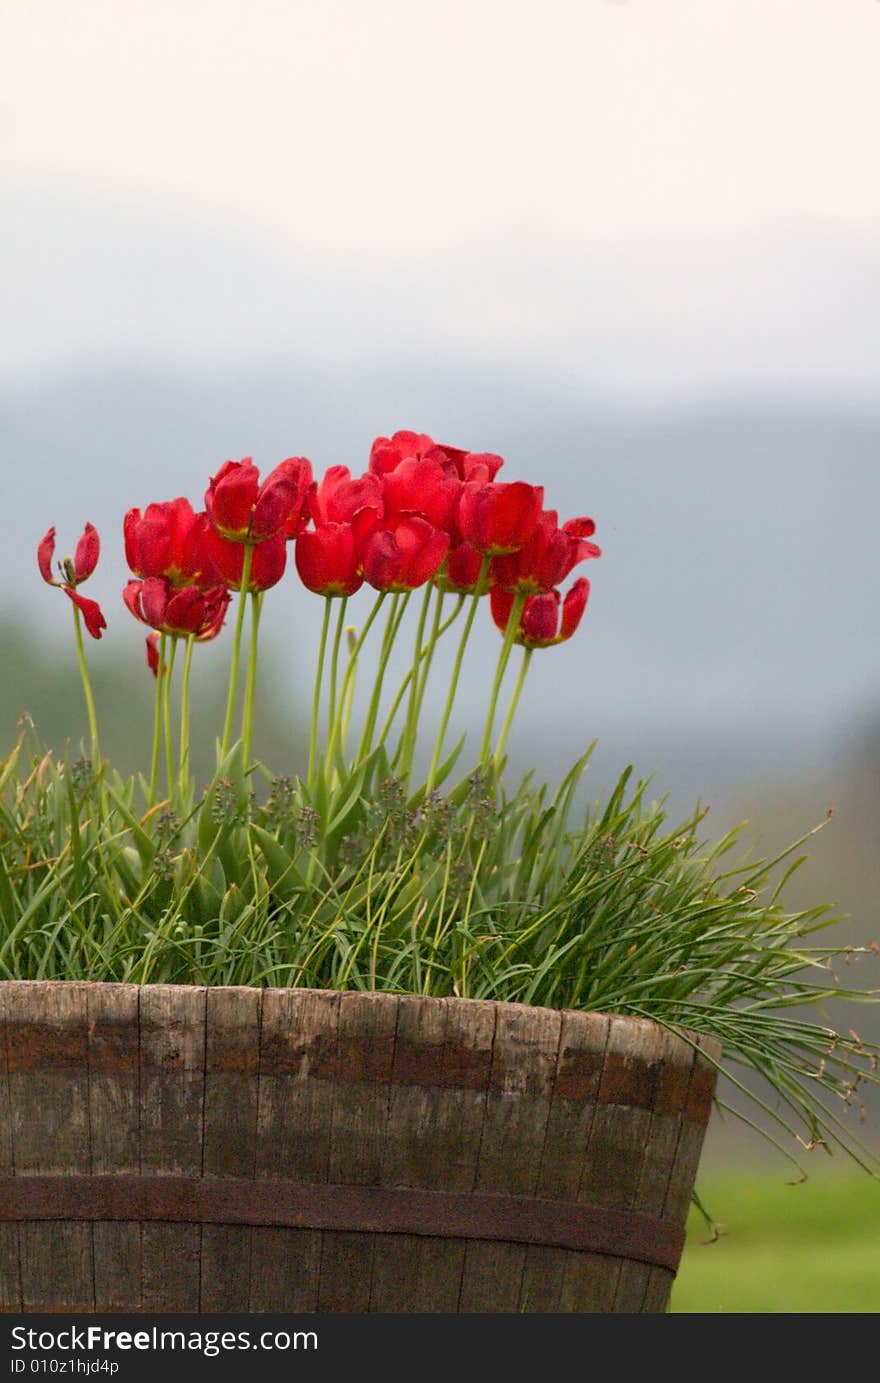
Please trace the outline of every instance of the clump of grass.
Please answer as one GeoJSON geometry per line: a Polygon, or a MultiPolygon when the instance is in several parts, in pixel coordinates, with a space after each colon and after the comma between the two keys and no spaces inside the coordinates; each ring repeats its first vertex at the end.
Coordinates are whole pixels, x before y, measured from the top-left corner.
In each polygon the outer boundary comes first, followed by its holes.
{"type": "Polygon", "coordinates": [[[257,791],[237,743],[200,798],[192,786],[150,806],[147,784],[40,750],[27,728],[0,770],[0,979],[67,979],[338,988],[468,997],[635,1015],[718,1039],[732,1097],[726,1105],[782,1148],[842,1148],[870,1171],[879,1167],[855,1131],[862,1083],[877,1081],[877,1052],[826,1020],[828,1004],[871,1002],[877,992],[844,990],[835,974],[835,961],[872,953],[823,938],[841,920],[826,906],[787,912],[782,894],[812,831],[772,860],[735,860],[741,829],[707,842],[702,810],[677,823],[626,771],[606,801],[579,807],[588,751],[553,794],[527,777],[514,791],[506,788],[501,764],[484,764],[447,788],[449,765],[428,792],[396,776],[383,746],[322,782],[320,803],[302,781],[261,772],[257,791]]]}

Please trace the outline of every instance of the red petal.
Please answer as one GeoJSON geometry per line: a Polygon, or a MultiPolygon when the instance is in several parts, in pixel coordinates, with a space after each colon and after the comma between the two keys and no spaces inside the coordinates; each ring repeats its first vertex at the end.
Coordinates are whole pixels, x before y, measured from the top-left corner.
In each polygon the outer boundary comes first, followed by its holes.
{"type": "Polygon", "coordinates": [[[159,666],[159,636],[158,632],[154,632],[146,637],[146,654],[148,666],[154,677],[158,678],[159,666]]]}
{"type": "Polygon", "coordinates": [[[164,625],[168,632],[186,635],[197,633],[205,620],[205,603],[203,593],[196,586],[188,586],[174,593],[169,601],[165,611],[164,625]]]}
{"type": "Polygon", "coordinates": [[[439,460],[407,458],[393,471],[384,475],[382,486],[386,517],[396,517],[402,514],[421,514],[436,528],[448,530],[459,496],[461,484],[457,477],[450,477],[439,460]]]}
{"type": "Polygon", "coordinates": [[[514,600],[514,596],[512,592],[496,587],[490,592],[490,606],[492,617],[496,625],[503,634],[506,630],[514,600]]]}
{"type": "Polygon", "coordinates": [[[248,457],[239,462],[227,461],[210,481],[205,497],[206,509],[216,530],[225,537],[242,542],[249,534],[253,510],[259,491],[259,470],[248,457]]]}
{"type": "Polygon", "coordinates": [[[364,581],[359,569],[355,534],[352,526],[344,524],[326,524],[311,532],[303,532],[296,541],[295,558],[297,570],[305,586],[315,593],[327,595],[352,595],[364,581]]]}
{"type": "Polygon", "coordinates": [[[260,488],[251,523],[250,535],[253,541],[260,542],[284,529],[288,537],[295,536],[299,525],[304,503],[312,478],[310,462],[305,458],[288,458],[277,465],[260,488]]]}
{"type": "Polygon", "coordinates": [[[403,576],[403,583],[409,591],[421,586],[437,574],[444,561],[450,546],[450,538],[448,534],[439,530],[435,530],[421,548],[407,561],[403,576]]]}
{"type": "Polygon", "coordinates": [[[100,539],[97,531],[91,523],[86,523],[83,533],[77,544],[74,560],[74,570],[76,585],[82,584],[94,571],[100,555],[100,539]]]}
{"type": "Polygon", "coordinates": [[[393,533],[385,529],[376,529],[369,535],[364,546],[362,565],[366,581],[377,590],[387,590],[396,586],[402,563],[402,555],[393,533]]]}
{"type": "Polygon", "coordinates": [[[37,554],[39,570],[45,582],[52,585],[61,584],[52,577],[52,560],[54,555],[56,530],[53,525],[38,545],[37,554]]]}
{"type": "MultiPolygon", "coordinates": [[[[471,593],[475,592],[483,560],[483,555],[468,543],[459,543],[449,551],[441,581],[444,589],[460,593],[471,593]]],[[[492,582],[491,567],[484,582],[484,591],[488,590],[492,582]]]]}
{"type": "Polygon", "coordinates": [[[287,544],[285,534],[282,532],[254,546],[249,590],[253,592],[266,590],[276,585],[284,574],[287,558],[287,544]]]}
{"type": "Polygon", "coordinates": [[[521,618],[522,642],[527,646],[546,646],[556,641],[559,624],[559,614],[560,596],[558,591],[554,590],[531,597],[526,600],[521,618]]]}
{"type": "Polygon", "coordinates": [[[205,616],[203,624],[196,636],[198,642],[209,641],[218,635],[223,625],[230,602],[230,594],[225,588],[218,586],[204,592],[205,610],[205,616]]]}
{"type": "Polygon", "coordinates": [[[563,525],[563,531],[577,538],[590,538],[595,532],[595,523],[593,519],[588,517],[583,516],[566,521],[563,525]]]}
{"type": "Polygon", "coordinates": [[[589,579],[581,577],[577,580],[566,595],[563,605],[560,639],[565,640],[571,637],[578,627],[586,606],[590,589],[589,579]]]}
{"type": "Polygon", "coordinates": [[[140,600],[143,582],[138,580],[133,580],[128,582],[123,591],[123,600],[130,612],[142,623],[148,623],[144,616],[140,600]]]}
{"type": "Polygon", "coordinates": [[[173,588],[166,577],[150,577],[142,583],[140,595],[140,602],[145,622],[157,629],[162,629],[166,621],[165,617],[168,604],[173,594],[173,588]]]}
{"type": "Polygon", "coordinates": [[[105,618],[97,602],[82,596],[72,587],[66,585],[62,587],[71,600],[81,612],[88,632],[95,639],[101,639],[102,631],[107,627],[105,618]]]}
{"type": "Polygon", "coordinates": [[[126,561],[131,571],[138,575],[139,565],[139,555],[137,541],[137,534],[141,518],[141,510],[135,507],[130,509],[124,516],[123,525],[124,546],[126,561]]]}

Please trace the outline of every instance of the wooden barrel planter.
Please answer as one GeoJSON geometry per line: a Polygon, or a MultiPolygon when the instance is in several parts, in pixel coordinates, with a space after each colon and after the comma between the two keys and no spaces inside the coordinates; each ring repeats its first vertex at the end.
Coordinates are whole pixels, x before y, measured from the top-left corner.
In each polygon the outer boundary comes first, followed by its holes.
{"type": "Polygon", "coordinates": [[[64,982],[0,983],[0,1307],[6,1311],[295,1312],[662,1312],[667,1306],[712,1097],[719,1049],[701,1038],[688,1042],[645,1020],[481,1001],[345,992],[64,982]]]}

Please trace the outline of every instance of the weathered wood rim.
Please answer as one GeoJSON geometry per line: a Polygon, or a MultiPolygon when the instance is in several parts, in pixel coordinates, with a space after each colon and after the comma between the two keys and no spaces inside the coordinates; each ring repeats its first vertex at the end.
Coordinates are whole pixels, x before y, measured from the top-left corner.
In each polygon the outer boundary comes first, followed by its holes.
{"type": "Polygon", "coordinates": [[[423,1236],[509,1242],[616,1255],[677,1271],[685,1236],[678,1224],[638,1212],[556,1202],[531,1197],[473,1193],[442,1193],[416,1189],[389,1189],[351,1185],[306,1185],[288,1181],[255,1181],[227,1178],[100,1176],[33,1176],[0,1178],[0,1221],[156,1221],[197,1224],[225,1224],[423,1236]]]}

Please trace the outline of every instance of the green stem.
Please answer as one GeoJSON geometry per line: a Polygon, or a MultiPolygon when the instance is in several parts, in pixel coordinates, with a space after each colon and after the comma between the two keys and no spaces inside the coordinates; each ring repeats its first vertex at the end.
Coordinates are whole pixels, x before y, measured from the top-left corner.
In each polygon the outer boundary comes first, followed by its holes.
{"type": "Polygon", "coordinates": [[[488,714],[479,759],[480,764],[485,763],[488,757],[498,698],[526,598],[523,594],[517,593],[514,598],[504,635],[491,694],[488,714]]]}
{"type": "Polygon", "coordinates": [[[327,770],[329,779],[330,767],[337,749],[343,754],[348,723],[348,719],[353,701],[353,684],[358,654],[387,596],[388,591],[381,591],[364,625],[362,632],[352,644],[339,696],[339,702],[328,733],[327,756],[327,770]],[[348,704],[348,716],[345,712],[348,704]]]}
{"type": "Polygon", "coordinates": [[[172,635],[168,664],[168,668],[164,683],[163,694],[164,725],[166,758],[167,794],[170,802],[173,797],[174,789],[174,762],[170,691],[178,639],[172,635]]]}
{"type": "Polygon", "coordinates": [[[191,633],[186,641],[182,680],[180,726],[179,763],[179,787],[182,800],[186,797],[189,780],[189,767],[190,749],[189,745],[190,729],[190,674],[195,638],[191,633]]]}
{"type": "MultiPolygon", "coordinates": [[[[415,742],[417,722],[420,663],[422,659],[422,647],[424,632],[433,591],[430,583],[426,588],[416,633],[413,661],[410,673],[410,694],[406,720],[401,741],[403,751],[400,774],[404,781],[408,779],[415,742]]],[[[435,639],[438,620],[435,614],[434,631],[435,639]]],[[[439,615],[439,600],[437,613],[439,615]]]]}
{"type": "Polygon", "coordinates": [[[251,762],[257,669],[258,637],[260,618],[264,592],[260,591],[251,594],[252,616],[251,633],[242,720],[243,766],[246,773],[251,762]]]}
{"type": "Polygon", "coordinates": [[[326,649],[331,612],[332,597],[326,596],[313,699],[308,768],[308,784],[310,789],[314,783],[321,693],[326,649]]]}
{"type": "MultiPolygon", "coordinates": [[[[428,669],[435,650],[436,643],[454,622],[464,603],[465,597],[459,596],[456,608],[446,621],[440,624],[437,617],[442,606],[443,594],[441,590],[429,644],[421,651],[420,660],[427,665],[423,669],[410,668],[403,679],[387,716],[380,737],[380,742],[384,742],[390,730],[402,700],[411,684],[414,676],[422,672],[416,712],[416,724],[420,711],[428,669]]],[[[398,747],[393,761],[396,765],[402,751],[402,743],[398,747]]]]}
{"type": "Polygon", "coordinates": [[[166,639],[166,635],[162,634],[159,639],[158,650],[158,662],[154,717],[154,731],[149,800],[148,805],[150,809],[154,806],[157,792],[161,744],[163,691],[166,639]]]}
{"type": "Polygon", "coordinates": [[[411,591],[404,594],[396,591],[392,601],[381,648],[378,668],[374,680],[373,689],[356,762],[361,761],[370,751],[378,713],[387,665],[403,616],[411,596],[411,591]]]}
{"type": "Polygon", "coordinates": [[[483,559],[476,587],[458,648],[447,698],[436,741],[425,787],[425,797],[432,790],[455,697],[465,650],[473,625],[491,559],[487,554],[483,559]]]}
{"type": "Polygon", "coordinates": [[[346,674],[351,670],[351,675],[347,692],[344,683],[340,699],[341,738],[339,752],[343,756],[347,740],[349,727],[352,715],[355,696],[357,663],[358,642],[356,638],[354,629],[350,628],[348,632],[349,652],[349,660],[346,670],[346,674]]]}
{"type": "Polygon", "coordinates": [[[237,694],[241,643],[245,608],[245,599],[248,589],[253,558],[253,545],[247,544],[245,548],[241,583],[239,589],[239,603],[236,615],[226,713],[221,748],[221,761],[226,758],[229,748],[237,694]]]}
{"type": "Polygon", "coordinates": [[[336,717],[338,661],[346,611],[349,597],[342,597],[340,605],[331,658],[330,687],[328,722],[328,727],[334,723],[336,717]]]}
{"type": "Polygon", "coordinates": [[[503,752],[516,711],[532,655],[534,650],[526,647],[522,660],[520,670],[494,753],[494,761],[496,768],[500,765],[503,752]]]}
{"type": "Polygon", "coordinates": [[[90,730],[92,765],[99,787],[99,797],[102,819],[106,818],[106,805],[97,720],[95,705],[86,659],[80,610],[72,603],[77,653],[90,730]]]}

